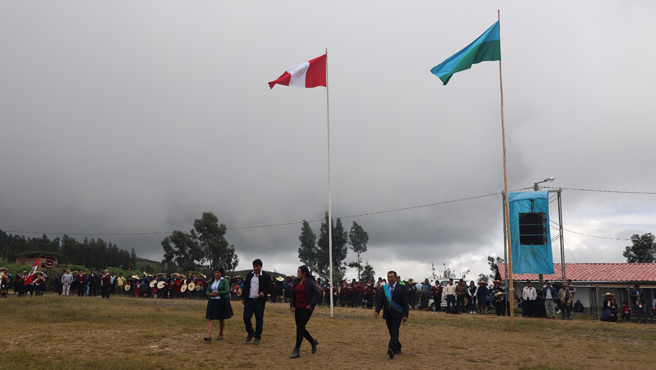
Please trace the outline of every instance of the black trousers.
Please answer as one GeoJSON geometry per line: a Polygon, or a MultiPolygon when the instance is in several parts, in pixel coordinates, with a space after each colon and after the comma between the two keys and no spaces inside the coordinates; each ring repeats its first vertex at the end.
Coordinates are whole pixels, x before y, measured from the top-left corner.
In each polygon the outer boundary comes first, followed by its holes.
{"type": "Polygon", "coordinates": [[[245,324],[245,328],[248,334],[253,336],[258,339],[261,339],[261,337],[263,326],[263,316],[266,303],[261,301],[258,299],[252,299],[248,298],[245,303],[243,315],[243,319],[245,324]],[[251,320],[254,314],[255,315],[256,327],[254,331],[251,320]]]}
{"type": "Polygon", "coordinates": [[[111,298],[109,296],[109,286],[102,286],[101,289],[101,294],[103,299],[107,298],[111,298]]]}
{"type": "Polygon", "coordinates": [[[533,307],[534,305],[534,301],[527,300],[523,302],[522,303],[522,316],[527,317],[533,317],[535,316],[533,307]]]}
{"type": "Polygon", "coordinates": [[[459,312],[465,312],[466,310],[464,298],[466,297],[463,295],[457,295],[456,298],[457,304],[457,308],[459,312]]]}
{"type": "Polygon", "coordinates": [[[399,341],[399,331],[402,320],[402,318],[394,319],[387,317],[386,322],[390,336],[389,347],[391,349],[396,353],[400,351],[402,347],[401,343],[399,341]]]}
{"type": "Polygon", "coordinates": [[[314,311],[303,308],[296,307],[295,311],[296,333],[296,343],[295,348],[301,349],[300,348],[303,338],[307,339],[311,343],[313,343],[314,339],[311,335],[306,328],[306,326],[314,311]]]}
{"type": "Polygon", "coordinates": [[[86,288],[85,284],[81,283],[79,283],[77,287],[78,291],[77,290],[78,296],[79,297],[83,297],[85,294],[86,288]]]}
{"type": "Polygon", "coordinates": [[[421,299],[421,308],[423,309],[427,309],[428,307],[429,295],[425,294],[422,294],[421,299]]]}

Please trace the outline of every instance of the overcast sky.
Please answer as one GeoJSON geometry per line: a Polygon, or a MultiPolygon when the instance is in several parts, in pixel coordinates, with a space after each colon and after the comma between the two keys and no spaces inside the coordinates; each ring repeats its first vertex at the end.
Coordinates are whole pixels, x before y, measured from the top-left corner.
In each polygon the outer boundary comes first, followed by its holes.
{"type": "MultiPolygon", "coordinates": [[[[0,226],[1,230],[75,234],[150,233],[192,229],[193,220],[209,210],[230,228],[321,219],[327,208],[326,88],[303,89],[278,86],[271,91],[267,84],[291,67],[321,55],[328,47],[333,215],[337,217],[429,204],[503,191],[503,173],[498,62],[484,62],[454,76],[446,87],[429,70],[470,43],[497,20],[497,9],[501,9],[501,37],[509,189],[523,188],[552,175],[557,180],[548,186],[621,191],[656,191],[655,71],[656,3],[648,1],[513,2],[499,1],[444,2],[440,1],[313,2],[143,1],[138,2],[22,1],[2,3],[0,14],[0,170],[0,226]]],[[[405,278],[422,279],[430,274],[430,262],[459,271],[471,269],[470,277],[487,271],[486,256],[503,254],[501,195],[441,205],[342,220],[348,229],[355,220],[370,234],[367,259],[379,275],[394,268],[405,278]]],[[[564,228],[584,234],[623,239],[656,230],[656,195],[563,191],[564,228]]],[[[243,269],[255,258],[264,259],[264,269],[292,273],[299,264],[297,253],[301,224],[229,231],[225,237],[235,246],[243,269]]],[[[566,262],[626,262],[621,253],[630,241],[595,238],[566,232],[566,262]]],[[[162,259],[162,234],[100,236],[149,259],[162,259]]],[[[555,263],[560,261],[559,244],[554,245],[555,263]]],[[[310,224],[319,235],[319,223],[310,224]]]]}

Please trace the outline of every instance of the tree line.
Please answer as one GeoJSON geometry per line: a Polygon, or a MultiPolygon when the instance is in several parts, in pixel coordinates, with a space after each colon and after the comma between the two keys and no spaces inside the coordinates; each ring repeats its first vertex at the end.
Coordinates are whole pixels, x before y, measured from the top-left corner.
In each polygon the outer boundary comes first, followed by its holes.
{"type": "Polygon", "coordinates": [[[217,216],[210,212],[203,212],[202,217],[194,221],[194,228],[187,232],[177,230],[162,240],[161,244],[164,251],[163,265],[167,271],[193,271],[207,267],[221,266],[227,271],[234,271],[240,261],[235,251],[235,246],[229,244],[225,237],[227,230],[226,224],[219,224],[217,216]]]}
{"type": "MultiPolygon", "coordinates": [[[[344,276],[347,266],[358,269],[358,279],[374,280],[375,272],[372,267],[367,261],[364,265],[360,255],[366,252],[369,239],[368,234],[357,222],[353,222],[350,233],[344,229],[341,219],[337,218],[332,225],[332,244],[333,276],[336,281],[340,281],[344,276]],[[345,262],[348,251],[347,244],[350,244],[353,251],[357,255],[357,260],[349,263],[345,262]]],[[[330,277],[329,240],[328,235],[328,213],[326,213],[320,228],[320,234],[318,240],[308,221],[303,221],[299,238],[300,244],[298,251],[300,261],[307,266],[320,277],[326,279],[330,277]]]]}
{"type": "Polygon", "coordinates": [[[22,254],[38,251],[43,252],[58,253],[56,257],[59,264],[70,265],[68,264],[81,265],[91,268],[103,269],[109,266],[122,268],[126,270],[137,265],[137,258],[134,248],[130,252],[119,248],[115,243],[107,242],[100,238],[90,240],[86,236],[82,242],[65,234],[60,238],[49,239],[44,233],[40,238],[35,237],[31,238],[20,235],[13,235],[0,230],[0,254],[6,261],[13,261],[22,254]]]}

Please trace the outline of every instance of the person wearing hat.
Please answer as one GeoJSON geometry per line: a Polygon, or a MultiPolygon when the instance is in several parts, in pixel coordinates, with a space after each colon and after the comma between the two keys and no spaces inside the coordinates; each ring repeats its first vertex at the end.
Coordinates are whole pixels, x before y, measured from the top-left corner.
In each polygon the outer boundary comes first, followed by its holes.
{"type": "Polygon", "coordinates": [[[505,316],[506,312],[506,306],[505,291],[503,287],[501,287],[502,281],[500,280],[493,280],[494,285],[491,292],[493,297],[495,311],[497,316],[505,316]]]}
{"type": "Polygon", "coordinates": [[[535,288],[531,286],[531,281],[527,279],[525,286],[522,291],[522,300],[523,298],[522,307],[522,317],[535,317],[534,310],[534,305],[537,298],[537,293],[535,288]]]}
{"type": "Polygon", "coordinates": [[[0,297],[4,298],[8,298],[7,295],[9,287],[9,278],[6,271],[1,271],[0,274],[0,297]]]}
{"type": "Polygon", "coordinates": [[[296,343],[290,358],[298,358],[300,355],[300,347],[304,338],[311,343],[313,355],[317,350],[318,341],[314,339],[306,328],[307,323],[311,317],[315,307],[322,301],[322,295],[311,274],[307,266],[300,266],[297,270],[297,278],[290,286],[292,293],[290,296],[290,310],[295,314],[296,332],[296,343]]]}
{"type": "Polygon", "coordinates": [[[487,315],[488,313],[488,308],[491,301],[490,293],[487,287],[487,282],[483,280],[478,282],[478,287],[475,293],[479,306],[480,313],[487,315]]]}
{"type": "Polygon", "coordinates": [[[401,354],[402,346],[399,340],[399,331],[401,323],[407,321],[409,313],[409,301],[406,286],[398,283],[396,279],[398,277],[395,271],[389,271],[387,275],[389,283],[382,287],[382,294],[378,297],[374,316],[377,320],[380,310],[383,309],[383,317],[386,321],[387,326],[390,336],[387,353],[392,360],[396,354],[401,354]]]}
{"type": "Polygon", "coordinates": [[[562,320],[571,320],[571,313],[573,296],[570,291],[567,283],[564,283],[561,288],[558,292],[558,299],[560,303],[561,314],[562,316],[562,320]]]}
{"type": "MultiPolygon", "coordinates": [[[[603,308],[601,321],[617,321],[617,314],[613,315],[612,308],[613,310],[613,297],[616,295],[612,293],[607,293],[602,296],[605,298],[602,304],[602,310],[603,308]]],[[[617,308],[615,305],[615,310],[617,310],[617,308]]]]}
{"type": "Polygon", "coordinates": [[[638,323],[647,323],[648,311],[649,304],[645,292],[638,283],[635,283],[633,288],[630,291],[630,301],[632,306],[631,308],[633,313],[638,319],[638,323]]]}
{"type": "Polygon", "coordinates": [[[229,299],[230,288],[227,280],[223,277],[224,271],[221,267],[214,268],[214,279],[207,285],[207,294],[209,297],[206,312],[206,318],[208,320],[208,329],[207,336],[204,340],[211,343],[212,338],[212,332],[214,320],[219,320],[220,330],[216,340],[222,340],[225,326],[225,320],[231,318],[233,314],[229,299]]]}
{"type": "Polygon", "coordinates": [[[547,319],[555,319],[555,303],[558,298],[556,289],[552,286],[551,282],[547,280],[545,283],[546,287],[542,291],[542,297],[545,303],[545,307],[547,319]]]}

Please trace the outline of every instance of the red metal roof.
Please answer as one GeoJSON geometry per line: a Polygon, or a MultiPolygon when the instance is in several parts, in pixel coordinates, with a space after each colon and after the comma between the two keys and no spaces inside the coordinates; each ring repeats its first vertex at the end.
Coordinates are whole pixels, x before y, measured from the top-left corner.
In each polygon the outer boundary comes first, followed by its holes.
{"type": "MultiPolygon", "coordinates": [[[[632,282],[636,281],[647,282],[656,282],[656,263],[565,263],[566,277],[574,282],[578,281],[611,282],[632,282]]],[[[561,281],[562,277],[561,268],[561,263],[554,263],[554,274],[543,275],[545,280],[561,281]]],[[[522,280],[538,280],[538,274],[513,274],[513,280],[519,281],[522,280]]],[[[499,271],[502,277],[504,277],[505,265],[499,264],[499,271]]]]}

